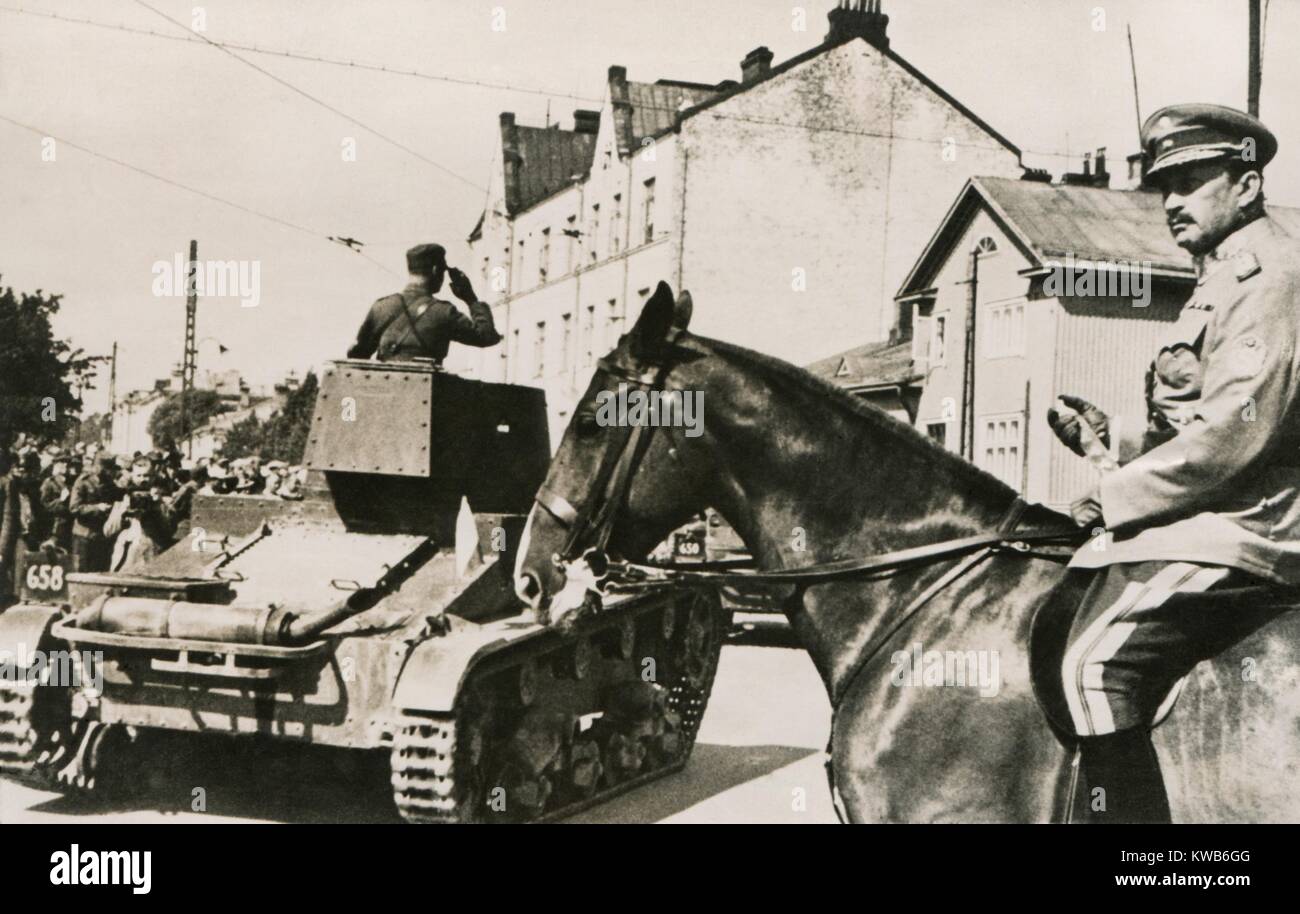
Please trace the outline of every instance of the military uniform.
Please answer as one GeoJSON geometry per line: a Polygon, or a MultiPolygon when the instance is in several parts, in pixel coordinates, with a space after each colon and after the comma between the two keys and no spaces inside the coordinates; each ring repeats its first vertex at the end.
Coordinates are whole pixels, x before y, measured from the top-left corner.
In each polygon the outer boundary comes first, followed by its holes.
{"type": "Polygon", "coordinates": [[[101,456],[98,465],[88,467],[76,481],[72,489],[69,508],[73,519],[73,555],[76,570],[84,572],[104,571],[108,569],[111,552],[111,541],[103,531],[113,505],[121,496],[121,490],[112,478],[113,457],[101,456]]]}
{"type": "MultiPolygon", "coordinates": [[[[1070,635],[1061,672],[1073,727],[1080,736],[1101,736],[1149,726],[1171,708],[1181,679],[1201,660],[1211,658],[1298,600],[1282,586],[1300,584],[1300,247],[1263,214],[1226,237],[1198,265],[1198,284],[1146,375],[1149,411],[1143,422],[1110,421],[1121,465],[1100,480],[1099,500],[1108,532],[1077,551],[1070,568],[1093,570],[1070,635]]],[[[1168,167],[1223,155],[1233,128],[1267,130],[1236,111],[1222,123],[1211,106],[1183,106],[1155,114],[1143,130],[1158,167],[1164,150],[1168,167]]]]}
{"type": "Polygon", "coordinates": [[[412,283],[401,292],[378,300],[372,306],[358,333],[356,341],[348,351],[348,358],[369,358],[374,355],[381,361],[429,358],[441,361],[446,357],[451,342],[480,347],[492,346],[500,340],[489,306],[481,301],[469,305],[471,316],[466,316],[452,303],[435,297],[420,283],[412,283]]]}
{"type": "Polygon", "coordinates": [[[501,338],[495,328],[490,306],[476,299],[468,280],[461,274],[452,269],[453,289],[468,304],[470,316],[465,316],[453,303],[433,297],[431,289],[436,289],[447,269],[444,248],[435,244],[422,244],[407,251],[408,270],[414,275],[431,278],[413,282],[402,291],[376,301],[371,307],[348,354],[349,358],[369,358],[376,355],[380,361],[428,358],[440,362],[446,357],[451,341],[477,347],[486,347],[496,344],[501,338]]]}

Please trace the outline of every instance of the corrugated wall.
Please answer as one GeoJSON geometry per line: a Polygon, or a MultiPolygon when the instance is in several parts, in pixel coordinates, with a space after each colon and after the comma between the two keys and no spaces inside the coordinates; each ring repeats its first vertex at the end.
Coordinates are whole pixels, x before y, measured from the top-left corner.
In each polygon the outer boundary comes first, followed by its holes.
{"type": "MultiPolygon", "coordinates": [[[[1163,283],[1155,288],[1150,305],[1145,308],[1134,307],[1130,301],[1104,298],[1069,298],[1058,301],[1060,310],[1056,326],[1056,352],[1053,395],[1074,394],[1092,402],[1112,416],[1123,415],[1126,423],[1145,421],[1145,372],[1193,287],[1188,283],[1163,283]]],[[[1093,469],[1063,447],[1052,446],[1047,503],[1061,507],[1085,492],[1096,480],[1093,469]]]]}

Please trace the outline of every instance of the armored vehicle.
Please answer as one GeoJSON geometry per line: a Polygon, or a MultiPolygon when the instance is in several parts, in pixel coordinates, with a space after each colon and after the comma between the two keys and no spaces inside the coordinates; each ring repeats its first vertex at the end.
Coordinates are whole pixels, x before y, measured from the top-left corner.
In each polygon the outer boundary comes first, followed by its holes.
{"type": "Polygon", "coordinates": [[[606,600],[601,610],[563,631],[538,624],[513,593],[514,550],[549,460],[544,393],[529,387],[471,381],[424,364],[336,361],[324,367],[305,458],[310,474],[305,497],[298,501],[252,496],[197,495],[188,536],[132,573],[70,573],[55,596],[19,603],[0,616],[0,775],[57,791],[100,791],[137,773],[120,771],[131,740],[164,731],[387,752],[395,811],[410,822],[523,821],[560,817],[685,765],[710,691],[727,620],[714,593],[677,587],[606,600]]]}

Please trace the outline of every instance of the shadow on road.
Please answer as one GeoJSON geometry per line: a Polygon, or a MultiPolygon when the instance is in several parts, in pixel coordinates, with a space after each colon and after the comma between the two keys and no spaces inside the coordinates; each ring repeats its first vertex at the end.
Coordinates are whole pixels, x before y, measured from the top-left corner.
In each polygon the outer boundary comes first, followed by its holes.
{"type": "Polygon", "coordinates": [[[40,811],[65,815],[99,815],[145,811],[185,813],[201,812],[240,819],[303,823],[347,822],[352,823],[398,822],[388,785],[388,758],[386,753],[343,750],[304,745],[291,747],[266,741],[187,735],[159,734],[145,744],[126,750],[118,761],[122,769],[133,773],[125,795],[120,799],[60,796],[33,808],[40,811]],[[200,798],[205,808],[195,808],[200,798]]]}
{"type": "MultiPolygon", "coordinates": [[[[682,812],[729,789],[764,776],[816,753],[813,749],[782,746],[732,746],[701,744],[695,747],[691,760],[684,770],[566,820],[573,823],[654,823],[682,812]]],[[[717,821],[726,821],[726,817],[720,815],[717,821]]]]}
{"type": "MultiPolygon", "coordinates": [[[[117,801],[60,796],[31,807],[35,811],[68,816],[98,816],[144,812],[183,813],[205,812],[224,818],[296,823],[398,823],[388,786],[388,761],[385,753],[348,751],[306,746],[294,747],[251,741],[230,741],[212,737],[164,737],[148,747],[133,748],[121,767],[135,773],[130,796],[117,801]],[[194,808],[198,790],[207,809],[194,808]]],[[[815,753],[811,749],[780,746],[728,746],[699,744],[685,770],[639,788],[567,821],[590,823],[604,822],[651,823],[670,817],[733,787],[763,776],[815,753]]]]}

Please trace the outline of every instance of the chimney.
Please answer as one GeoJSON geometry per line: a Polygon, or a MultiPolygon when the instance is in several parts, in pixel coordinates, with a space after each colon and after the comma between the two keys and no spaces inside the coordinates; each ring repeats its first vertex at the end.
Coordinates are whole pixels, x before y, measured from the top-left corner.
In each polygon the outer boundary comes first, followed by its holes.
{"type": "Polygon", "coordinates": [[[767,74],[770,70],[774,54],[765,46],[761,46],[749,52],[741,62],[742,83],[751,83],[767,74]]]}
{"type": "Polygon", "coordinates": [[[574,132],[581,134],[598,134],[601,112],[587,109],[576,109],[573,113],[574,121],[574,132]]]}
{"type": "Polygon", "coordinates": [[[502,148],[502,161],[504,194],[507,213],[512,214],[517,210],[520,199],[520,177],[519,170],[521,162],[514,112],[501,112],[500,117],[500,125],[502,148]]]}
{"type": "Polygon", "coordinates": [[[861,37],[880,50],[889,50],[889,41],[887,34],[888,16],[881,11],[882,0],[839,0],[838,6],[828,13],[829,29],[825,39],[826,44],[837,44],[855,38],[861,37]]]}
{"type": "Polygon", "coordinates": [[[620,155],[630,154],[633,140],[632,111],[628,87],[626,68],[618,65],[608,67],[608,85],[612,109],[614,134],[617,147],[620,155]]]}
{"type": "Polygon", "coordinates": [[[1127,174],[1126,189],[1133,191],[1147,191],[1155,189],[1147,175],[1149,163],[1144,153],[1138,152],[1128,156],[1126,160],[1128,169],[1127,174]]]}
{"type": "Polygon", "coordinates": [[[1109,188],[1110,184],[1110,175],[1107,170],[1106,153],[1106,147],[1101,147],[1096,150],[1094,161],[1095,165],[1092,180],[1092,186],[1099,188],[1109,188]]]}

